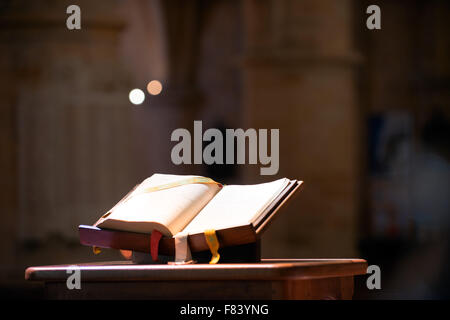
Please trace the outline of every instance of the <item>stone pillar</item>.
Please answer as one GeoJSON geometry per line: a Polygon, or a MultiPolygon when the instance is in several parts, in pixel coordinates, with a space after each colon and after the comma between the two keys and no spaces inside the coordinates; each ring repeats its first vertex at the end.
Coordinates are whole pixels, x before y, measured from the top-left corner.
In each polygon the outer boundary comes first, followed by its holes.
{"type": "Polygon", "coordinates": [[[200,1],[170,0],[172,1],[159,1],[157,6],[153,6],[153,10],[157,10],[161,18],[161,35],[163,39],[166,64],[166,69],[163,81],[163,90],[160,95],[149,98],[149,110],[143,110],[142,113],[152,114],[158,118],[166,118],[164,123],[154,124],[159,128],[157,137],[153,141],[154,150],[158,152],[155,159],[160,168],[165,168],[167,173],[182,174],[202,174],[202,166],[186,165],[174,165],[171,160],[171,150],[176,142],[171,142],[171,133],[178,128],[184,128],[193,131],[193,121],[199,118],[202,107],[202,96],[197,83],[197,66],[199,55],[199,47],[201,31],[200,1]]]}
{"type": "Polygon", "coordinates": [[[355,82],[355,67],[358,60],[352,45],[352,1],[319,0],[289,1],[256,0],[243,2],[245,29],[245,59],[243,96],[246,128],[280,128],[280,170],[277,176],[259,176],[259,167],[251,166],[246,170],[247,180],[265,181],[280,177],[298,178],[305,181],[304,187],[298,196],[265,233],[262,244],[263,257],[317,257],[350,256],[355,253],[358,199],[359,147],[358,115],[355,82]]]}
{"type": "Polygon", "coordinates": [[[32,2],[10,1],[2,8],[0,38],[2,69],[1,88],[8,88],[7,96],[1,95],[2,104],[13,110],[17,167],[17,210],[11,218],[21,240],[30,239],[42,239],[54,233],[77,240],[77,225],[93,223],[101,213],[110,208],[136,181],[131,153],[134,133],[128,96],[129,85],[117,55],[118,37],[124,25],[118,13],[114,10],[120,1],[78,1],[82,19],[81,30],[69,31],[66,27],[66,7],[72,3],[65,1],[46,1],[32,2]]]}

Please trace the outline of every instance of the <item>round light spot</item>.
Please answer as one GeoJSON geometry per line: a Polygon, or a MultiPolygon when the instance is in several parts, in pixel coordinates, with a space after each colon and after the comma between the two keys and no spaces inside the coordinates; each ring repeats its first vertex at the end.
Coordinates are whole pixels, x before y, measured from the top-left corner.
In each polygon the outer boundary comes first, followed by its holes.
{"type": "Polygon", "coordinates": [[[162,89],[162,85],[160,81],[156,80],[153,80],[149,82],[147,86],[147,91],[152,95],[157,95],[161,93],[162,89]]]}
{"type": "Polygon", "coordinates": [[[138,105],[143,103],[145,99],[145,95],[143,91],[139,89],[132,89],[129,94],[129,98],[130,102],[136,105],[138,105]]]}

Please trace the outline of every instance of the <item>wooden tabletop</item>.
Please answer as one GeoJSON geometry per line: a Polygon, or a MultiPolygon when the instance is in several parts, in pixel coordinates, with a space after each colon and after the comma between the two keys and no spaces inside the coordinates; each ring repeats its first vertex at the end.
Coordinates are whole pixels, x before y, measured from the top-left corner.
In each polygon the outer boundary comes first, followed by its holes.
{"type": "Polygon", "coordinates": [[[53,282],[66,281],[68,275],[67,270],[75,265],[80,268],[83,282],[131,281],[192,280],[261,280],[314,279],[333,277],[342,277],[366,274],[367,262],[362,259],[262,259],[260,263],[240,263],[211,265],[207,264],[174,265],[162,264],[154,264],[150,265],[134,264],[129,261],[117,261],[98,263],[89,263],[31,267],[25,270],[25,279],[35,281],[53,282]]]}

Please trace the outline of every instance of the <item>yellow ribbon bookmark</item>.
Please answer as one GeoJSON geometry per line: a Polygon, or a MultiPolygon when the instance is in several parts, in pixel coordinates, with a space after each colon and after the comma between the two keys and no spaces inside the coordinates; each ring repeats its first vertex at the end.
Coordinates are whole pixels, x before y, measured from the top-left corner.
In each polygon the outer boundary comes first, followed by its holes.
{"type": "Polygon", "coordinates": [[[152,187],[149,187],[141,190],[138,194],[143,193],[149,193],[153,192],[172,188],[184,185],[191,184],[216,184],[220,186],[220,187],[223,186],[219,183],[209,178],[203,177],[193,177],[174,182],[161,185],[152,187]]]}
{"type": "Polygon", "coordinates": [[[94,254],[97,255],[101,253],[101,248],[99,247],[93,246],[92,249],[94,254]]]}
{"type": "Polygon", "coordinates": [[[219,242],[217,238],[216,233],[214,229],[204,230],[205,239],[210,249],[212,256],[211,260],[210,260],[209,264],[217,264],[220,258],[220,254],[218,252],[219,246],[219,242]]]}

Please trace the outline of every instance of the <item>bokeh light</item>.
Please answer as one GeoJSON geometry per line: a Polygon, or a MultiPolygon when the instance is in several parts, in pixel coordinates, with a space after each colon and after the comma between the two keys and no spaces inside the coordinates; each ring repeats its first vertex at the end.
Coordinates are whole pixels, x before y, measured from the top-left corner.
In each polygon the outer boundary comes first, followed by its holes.
{"type": "Polygon", "coordinates": [[[140,89],[136,89],[138,88],[131,90],[129,94],[129,98],[130,102],[136,105],[142,104],[143,103],[145,99],[145,95],[143,91],[140,89]]]}
{"type": "Polygon", "coordinates": [[[156,80],[153,80],[149,82],[147,86],[147,91],[152,95],[157,95],[161,93],[162,89],[162,85],[160,81],[156,80]]]}

